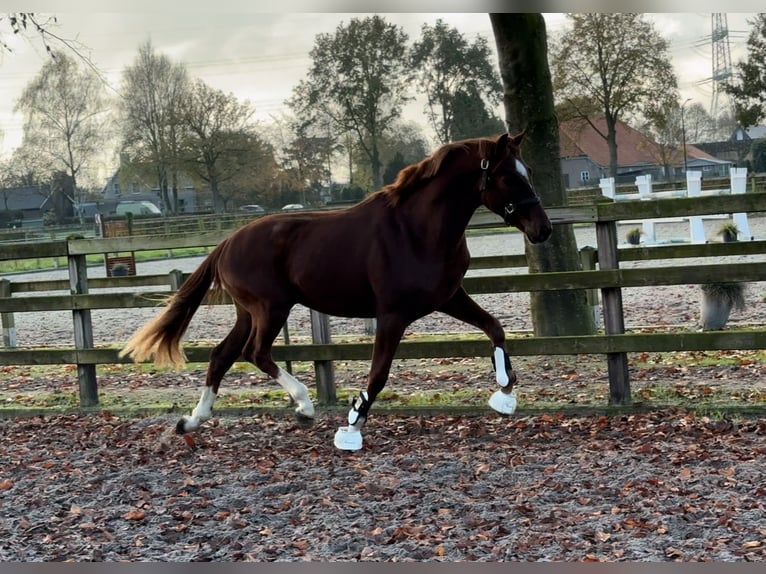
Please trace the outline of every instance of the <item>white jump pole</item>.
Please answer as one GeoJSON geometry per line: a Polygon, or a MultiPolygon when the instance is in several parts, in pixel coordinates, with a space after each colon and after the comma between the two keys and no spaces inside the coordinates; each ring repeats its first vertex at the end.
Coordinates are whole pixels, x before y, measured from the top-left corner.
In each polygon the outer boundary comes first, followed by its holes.
{"type": "MultiPolygon", "coordinates": [[[[746,192],[747,176],[747,168],[740,168],[732,167],[730,170],[731,194],[742,194],[746,192]]],[[[748,241],[751,237],[747,216],[747,213],[734,213],[733,220],[741,235],[748,241]]]]}
{"type": "MultiPolygon", "coordinates": [[[[635,177],[635,182],[637,186],[641,200],[652,200],[652,178],[650,174],[635,177]]],[[[654,220],[644,220],[642,223],[642,229],[646,244],[652,244],[656,243],[655,223],[654,220]]]]}
{"type": "MultiPolygon", "coordinates": [[[[704,243],[706,242],[702,216],[689,216],[690,230],[690,239],[692,243],[704,243]]],[[[701,194],[701,184],[702,172],[698,171],[686,171],[687,185],[687,197],[699,197],[701,194]]]]}

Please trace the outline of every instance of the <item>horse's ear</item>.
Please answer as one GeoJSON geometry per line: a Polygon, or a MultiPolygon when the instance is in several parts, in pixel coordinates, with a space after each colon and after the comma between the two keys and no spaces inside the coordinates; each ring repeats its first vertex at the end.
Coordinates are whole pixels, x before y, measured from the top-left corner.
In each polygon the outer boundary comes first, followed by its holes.
{"type": "Polygon", "coordinates": [[[509,133],[505,133],[501,135],[497,138],[496,145],[496,149],[500,150],[505,148],[508,144],[509,133]]]}
{"type": "Polygon", "coordinates": [[[512,137],[511,141],[514,145],[518,147],[521,143],[526,133],[526,128],[524,128],[520,133],[512,137]]]}

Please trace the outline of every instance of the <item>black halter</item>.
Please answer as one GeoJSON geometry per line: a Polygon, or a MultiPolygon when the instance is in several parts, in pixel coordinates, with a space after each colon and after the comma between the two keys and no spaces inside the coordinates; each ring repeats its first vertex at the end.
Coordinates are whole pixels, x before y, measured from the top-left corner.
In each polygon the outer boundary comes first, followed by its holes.
{"type": "MultiPolygon", "coordinates": [[[[513,224],[510,220],[516,209],[523,206],[528,206],[540,204],[540,198],[536,195],[523,199],[517,202],[508,202],[504,207],[503,219],[507,226],[513,224]]],[[[486,159],[482,159],[480,166],[482,170],[482,177],[480,182],[479,191],[482,192],[486,189],[490,176],[489,171],[489,161],[486,159]]]]}

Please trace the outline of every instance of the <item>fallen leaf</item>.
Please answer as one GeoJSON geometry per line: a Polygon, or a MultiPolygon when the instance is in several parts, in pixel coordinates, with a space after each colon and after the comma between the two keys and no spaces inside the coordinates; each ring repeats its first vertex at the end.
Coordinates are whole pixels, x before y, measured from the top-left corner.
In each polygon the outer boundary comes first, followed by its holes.
{"type": "Polygon", "coordinates": [[[135,509],[130,511],[123,515],[123,519],[134,521],[139,521],[145,519],[145,512],[139,509],[135,509]]]}
{"type": "Polygon", "coordinates": [[[601,531],[597,531],[595,535],[596,540],[601,541],[599,542],[604,542],[608,541],[611,537],[611,534],[606,532],[601,531]]]}

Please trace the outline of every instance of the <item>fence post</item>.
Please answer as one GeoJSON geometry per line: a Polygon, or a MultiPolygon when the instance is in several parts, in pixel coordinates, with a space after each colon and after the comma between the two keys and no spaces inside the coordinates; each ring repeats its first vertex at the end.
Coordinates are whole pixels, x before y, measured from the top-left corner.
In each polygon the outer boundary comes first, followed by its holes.
{"type": "Polygon", "coordinates": [[[615,199],[615,192],[616,194],[615,185],[615,179],[612,177],[608,178],[601,178],[599,182],[599,187],[603,196],[611,199],[615,199]]]}
{"type": "MultiPolygon", "coordinates": [[[[580,251],[581,266],[583,271],[591,271],[596,270],[597,256],[597,250],[591,246],[584,246],[580,251]]],[[[588,289],[586,292],[586,299],[588,304],[591,308],[594,323],[597,327],[601,326],[601,322],[600,303],[598,289],[588,289]]]]}
{"type": "Polygon", "coordinates": [[[184,281],[183,276],[183,272],[177,269],[174,269],[169,272],[169,286],[173,292],[177,292],[180,288],[184,281]]]}
{"type": "MultiPolygon", "coordinates": [[[[627,405],[631,403],[631,396],[627,357],[627,353],[607,353],[607,359],[610,388],[609,405],[627,405]]],[[[613,220],[606,222],[597,222],[596,227],[599,269],[619,269],[619,255],[617,245],[617,225],[613,220]]],[[[606,335],[617,334],[623,334],[625,330],[621,289],[617,287],[601,288],[605,331],[606,335]]]]}
{"type": "MultiPolygon", "coordinates": [[[[337,400],[334,376],[334,367],[332,361],[314,361],[314,365],[317,387],[317,399],[320,404],[335,404],[337,400]]],[[[310,314],[311,319],[312,341],[315,344],[331,344],[331,336],[328,316],[311,309],[310,314]]]]}
{"type": "MultiPolygon", "coordinates": [[[[85,407],[97,406],[99,402],[96,375],[96,366],[92,364],[77,364],[80,406],[85,407]]],[[[91,315],[90,309],[73,309],[74,335],[75,349],[93,348],[93,337],[91,315]]],[[[86,255],[68,255],[68,265],[71,295],[86,294],[88,290],[86,255]]]]}
{"type": "MultiPolygon", "coordinates": [[[[17,340],[15,324],[15,318],[13,313],[2,313],[2,321],[3,345],[7,348],[17,348],[17,340]]],[[[8,279],[2,279],[0,282],[0,297],[9,298],[12,296],[11,283],[8,279]]]]}

